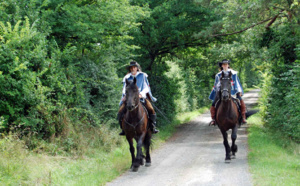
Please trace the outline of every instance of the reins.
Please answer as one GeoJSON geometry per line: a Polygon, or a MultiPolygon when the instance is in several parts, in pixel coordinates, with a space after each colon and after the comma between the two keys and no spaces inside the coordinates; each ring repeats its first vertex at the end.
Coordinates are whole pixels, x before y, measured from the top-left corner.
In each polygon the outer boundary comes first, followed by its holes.
{"type": "MultiPolygon", "coordinates": [[[[125,119],[127,118],[124,118],[126,124],[127,124],[135,129],[138,125],[139,124],[144,120],[145,115],[143,112],[143,116],[139,122],[138,122],[134,125],[130,123],[125,119]]],[[[136,109],[137,107],[138,109],[138,107],[140,103],[138,104],[134,107],[134,109],[128,111],[130,112],[136,109]]]]}

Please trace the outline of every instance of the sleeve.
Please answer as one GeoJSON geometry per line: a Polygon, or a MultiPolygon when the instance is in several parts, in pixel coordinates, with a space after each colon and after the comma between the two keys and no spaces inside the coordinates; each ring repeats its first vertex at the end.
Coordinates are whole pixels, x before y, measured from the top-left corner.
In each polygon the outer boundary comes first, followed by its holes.
{"type": "Polygon", "coordinates": [[[218,86],[220,83],[219,82],[219,78],[218,74],[216,74],[215,79],[214,85],[212,90],[209,96],[209,99],[213,101],[215,98],[217,90],[219,89],[218,86]]]}
{"type": "Polygon", "coordinates": [[[119,103],[119,106],[122,105],[123,101],[122,100],[125,95],[126,91],[126,85],[125,81],[121,82],[123,83],[123,86],[121,99],[119,103]]]}
{"type": "Polygon", "coordinates": [[[240,81],[237,75],[236,76],[236,80],[237,84],[236,82],[237,86],[237,92],[243,93],[241,94],[243,95],[244,94],[243,89],[241,85],[240,81]]]}
{"type": "Polygon", "coordinates": [[[126,83],[124,81],[123,84],[122,95],[122,99],[125,95],[126,91],[126,83]]]}
{"type": "Polygon", "coordinates": [[[220,89],[220,83],[218,73],[215,78],[214,89],[216,92],[220,89]]]}
{"type": "Polygon", "coordinates": [[[145,97],[146,99],[146,94],[149,93],[149,88],[147,82],[147,78],[144,74],[143,88],[143,89],[140,93],[144,99],[145,97]]]}

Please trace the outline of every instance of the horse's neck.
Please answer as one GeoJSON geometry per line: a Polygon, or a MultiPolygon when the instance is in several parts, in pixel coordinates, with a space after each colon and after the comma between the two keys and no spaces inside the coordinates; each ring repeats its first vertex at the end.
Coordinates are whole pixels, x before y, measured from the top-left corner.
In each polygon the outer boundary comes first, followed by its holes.
{"type": "Polygon", "coordinates": [[[220,109],[224,112],[231,112],[232,108],[232,100],[227,100],[229,101],[221,101],[221,103],[219,107],[219,109],[220,109]]]}
{"type": "Polygon", "coordinates": [[[141,109],[143,109],[141,103],[139,103],[137,108],[132,111],[127,111],[128,113],[129,118],[131,118],[131,120],[138,119],[140,119],[142,117],[142,113],[141,109]]]}

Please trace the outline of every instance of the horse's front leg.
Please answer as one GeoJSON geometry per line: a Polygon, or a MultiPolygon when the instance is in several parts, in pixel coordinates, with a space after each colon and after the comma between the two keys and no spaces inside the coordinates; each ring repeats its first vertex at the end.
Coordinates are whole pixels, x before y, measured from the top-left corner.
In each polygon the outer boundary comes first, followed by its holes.
{"type": "Polygon", "coordinates": [[[235,143],[235,142],[237,138],[237,128],[238,128],[236,124],[235,126],[232,130],[231,138],[232,140],[231,152],[232,152],[231,158],[234,159],[235,159],[235,153],[237,152],[238,148],[236,144],[235,143]]]}
{"type": "Polygon", "coordinates": [[[129,144],[129,149],[131,154],[132,162],[131,167],[132,169],[135,157],[134,151],[135,151],[133,144],[133,138],[127,137],[126,137],[129,144]]]}
{"type": "Polygon", "coordinates": [[[137,147],[137,152],[135,160],[133,163],[133,171],[137,171],[141,163],[142,160],[143,162],[142,152],[142,148],[143,142],[145,135],[145,133],[141,133],[143,134],[139,136],[137,140],[137,144],[136,149],[137,147]]]}
{"type": "Polygon", "coordinates": [[[228,135],[226,131],[221,130],[223,137],[223,141],[224,139],[223,143],[225,148],[226,154],[225,159],[225,163],[230,163],[231,160],[230,155],[230,147],[228,141],[228,135]]]}

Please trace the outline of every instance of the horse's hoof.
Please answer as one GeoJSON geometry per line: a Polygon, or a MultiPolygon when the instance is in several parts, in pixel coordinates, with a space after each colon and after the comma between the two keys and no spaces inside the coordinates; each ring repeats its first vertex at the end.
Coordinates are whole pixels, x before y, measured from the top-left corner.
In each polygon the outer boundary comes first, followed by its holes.
{"type": "Polygon", "coordinates": [[[236,156],[235,155],[231,155],[231,159],[236,159],[236,156]]]}
{"type": "Polygon", "coordinates": [[[146,167],[150,167],[151,166],[151,162],[147,162],[145,165],[146,167]]]}
{"type": "Polygon", "coordinates": [[[231,159],[225,159],[225,163],[230,163],[231,161],[231,159]]]}
{"type": "Polygon", "coordinates": [[[134,172],[137,172],[139,168],[140,167],[132,167],[132,169],[130,169],[134,172]]]}

